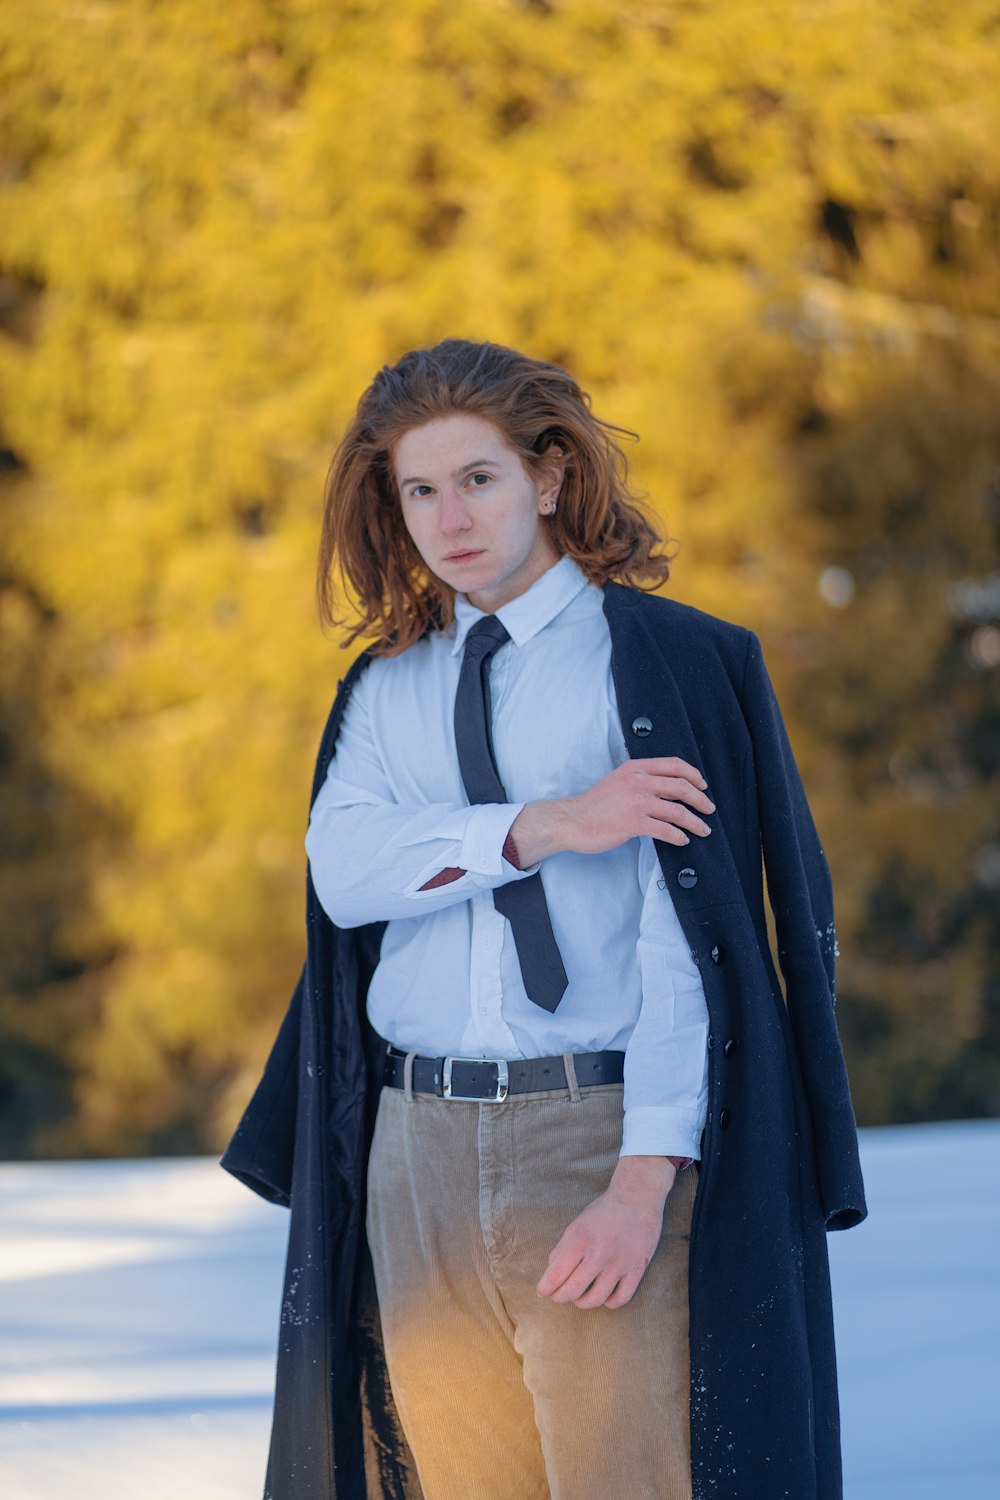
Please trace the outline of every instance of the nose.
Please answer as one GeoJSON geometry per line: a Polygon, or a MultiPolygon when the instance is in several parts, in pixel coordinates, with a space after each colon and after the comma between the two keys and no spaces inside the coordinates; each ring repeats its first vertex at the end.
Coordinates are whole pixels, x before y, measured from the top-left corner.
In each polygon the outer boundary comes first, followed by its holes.
{"type": "Polygon", "coordinates": [[[450,535],[468,530],[472,523],[465,500],[455,486],[449,484],[442,491],[441,504],[439,513],[441,529],[444,534],[450,535]]]}

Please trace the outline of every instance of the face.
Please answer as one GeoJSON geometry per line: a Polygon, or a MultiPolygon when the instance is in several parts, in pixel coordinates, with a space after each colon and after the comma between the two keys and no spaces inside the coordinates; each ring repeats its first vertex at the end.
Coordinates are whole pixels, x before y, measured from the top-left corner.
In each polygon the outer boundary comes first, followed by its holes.
{"type": "Polygon", "coordinates": [[[545,512],[554,506],[561,481],[561,466],[555,463],[543,479],[532,478],[517,452],[494,425],[483,418],[466,413],[437,418],[404,434],[395,447],[394,468],[405,526],[422,559],[433,574],[459,592],[464,592],[475,607],[489,614],[522,593],[558,560],[559,554],[548,536],[545,512]]]}

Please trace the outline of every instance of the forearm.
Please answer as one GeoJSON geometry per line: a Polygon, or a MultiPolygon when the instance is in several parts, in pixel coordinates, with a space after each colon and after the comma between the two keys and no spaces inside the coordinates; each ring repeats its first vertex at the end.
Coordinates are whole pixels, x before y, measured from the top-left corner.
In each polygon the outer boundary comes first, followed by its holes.
{"type": "Polygon", "coordinates": [[[504,858],[501,849],[520,804],[452,808],[445,805],[408,809],[395,804],[364,803],[331,805],[316,806],[306,839],[313,884],[324,910],[340,927],[352,927],[373,921],[421,916],[468,899],[471,895],[520,877],[516,867],[504,858]],[[435,883],[435,875],[446,870],[453,878],[435,883]]]}
{"type": "Polygon", "coordinates": [[[573,805],[576,800],[573,796],[534,801],[525,805],[514,820],[510,831],[515,844],[522,868],[532,866],[553,854],[572,848],[574,834],[573,805]]]}

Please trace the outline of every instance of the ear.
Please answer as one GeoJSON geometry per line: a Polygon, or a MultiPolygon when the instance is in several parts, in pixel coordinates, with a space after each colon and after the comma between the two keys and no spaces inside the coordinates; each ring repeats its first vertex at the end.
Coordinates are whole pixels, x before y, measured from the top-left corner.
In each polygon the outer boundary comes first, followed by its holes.
{"type": "Polygon", "coordinates": [[[551,443],[541,457],[539,480],[539,494],[540,508],[544,513],[547,507],[554,507],[558,500],[566,470],[567,456],[564,450],[557,443],[551,443]]]}

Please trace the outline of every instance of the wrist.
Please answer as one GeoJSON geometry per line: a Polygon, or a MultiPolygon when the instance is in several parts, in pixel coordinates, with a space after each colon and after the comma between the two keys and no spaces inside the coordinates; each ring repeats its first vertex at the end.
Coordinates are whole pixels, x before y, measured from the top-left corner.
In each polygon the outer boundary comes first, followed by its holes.
{"type": "Polygon", "coordinates": [[[569,848],[570,821],[567,810],[572,798],[556,798],[536,801],[526,804],[511,825],[510,832],[519,855],[521,868],[526,868],[553,854],[569,848]]]}
{"type": "Polygon", "coordinates": [[[677,1175],[677,1170],[669,1157],[656,1155],[631,1155],[619,1158],[607,1191],[607,1196],[635,1207],[661,1209],[677,1175]]]}

